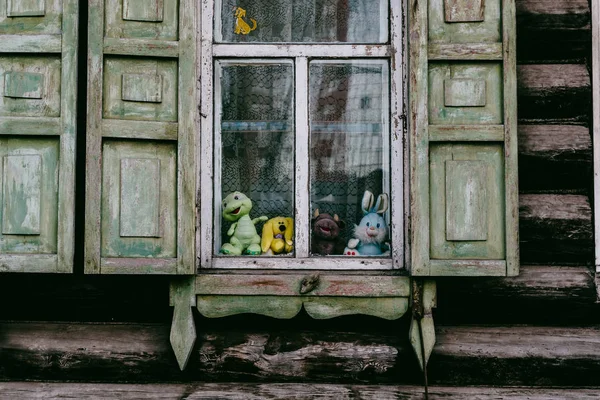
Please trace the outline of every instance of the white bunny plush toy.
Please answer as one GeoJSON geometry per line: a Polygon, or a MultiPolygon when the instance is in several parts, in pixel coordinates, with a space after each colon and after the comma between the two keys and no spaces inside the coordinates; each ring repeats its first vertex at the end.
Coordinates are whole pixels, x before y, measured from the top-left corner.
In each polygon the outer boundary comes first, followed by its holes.
{"type": "Polygon", "coordinates": [[[354,238],[349,240],[343,254],[353,256],[379,256],[389,253],[389,244],[385,242],[388,233],[388,229],[383,214],[387,211],[389,203],[387,194],[380,194],[375,204],[373,193],[367,190],[364,194],[361,205],[364,215],[359,224],[354,227],[354,238]]]}

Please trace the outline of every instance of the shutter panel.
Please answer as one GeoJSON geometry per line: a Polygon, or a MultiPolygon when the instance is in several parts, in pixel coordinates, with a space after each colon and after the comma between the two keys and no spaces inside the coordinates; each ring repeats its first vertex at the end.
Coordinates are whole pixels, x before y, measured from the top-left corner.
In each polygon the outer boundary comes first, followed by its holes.
{"type": "Polygon", "coordinates": [[[72,272],[74,244],[74,173],[76,128],[77,45],[78,2],[74,0],[8,0],[0,2],[0,222],[0,272],[72,272]]]}
{"type": "Polygon", "coordinates": [[[88,107],[85,257],[86,273],[169,274],[193,274],[195,270],[194,248],[195,214],[195,178],[196,70],[195,2],[188,0],[92,0],[89,4],[88,107]]]}
{"type": "Polygon", "coordinates": [[[515,12],[514,0],[429,0],[424,2],[411,1],[410,56],[410,82],[411,220],[411,273],[415,276],[475,276],[486,275],[501,276],[518,274],[518,207],[516,113],[515,12]]]}

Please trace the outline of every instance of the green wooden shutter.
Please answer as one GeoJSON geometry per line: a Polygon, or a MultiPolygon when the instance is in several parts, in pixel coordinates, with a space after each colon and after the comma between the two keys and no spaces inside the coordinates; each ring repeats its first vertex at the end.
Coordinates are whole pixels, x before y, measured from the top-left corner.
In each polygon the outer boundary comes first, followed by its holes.
{"type": "Polygon", "coordinates": [[[85,256],[86,273],[194,274],[195,184],[195,170],[196,74],[195,2],[190,0],[94,0],[89,3],[88,106],[85,256]]]}
{"type": "Polygon", "coordinates": [[[420,2],[411,0],[409,45],[410,49],[410,80],[409,84],[411,173],[411,273],[416,276],[445,276],[518,275],[518,208],[516,112],[515,11],[514,0],[431,0],[420,2]]]}
{"type": "Polygon", "coordinates": [[[0,272],[71,272],[73,267],[74,231],[74,174],[76,119],[77,51],[78,2],[74,0],[6,0],[0,2],[0,70],[2,90],[0,96],[0,272]]]}

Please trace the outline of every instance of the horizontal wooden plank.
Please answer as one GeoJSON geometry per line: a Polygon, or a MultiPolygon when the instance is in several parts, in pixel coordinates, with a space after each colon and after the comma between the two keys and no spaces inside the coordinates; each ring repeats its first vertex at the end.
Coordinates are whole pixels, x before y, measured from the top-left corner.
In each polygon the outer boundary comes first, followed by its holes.
{"type": "MultiPolygon", "coordinates": [[[[513,278],[501,278],[481,277],[475,279],[437,278],[440,301],[434,318],[445,323],[532,323],[549,324],[560,314],[560,323],[584,324],[598,322],[600,308],[595,304],[596,298],[595,288],[590,269],[585,266],[542,266],[522,265],[520,275],[513,278]]],[[[0,303],[11,303],[11,307],[0,307],[0,319],[115,321],[134,321],[149,322],[168,321],[173,310],[169,307],[168,287],[170,278],[166,276],[118,275],[95,276],[82,274],[53,276],[34,274],[5,274],[0,281],[0,303]]],[[[335,329],[356,329],[356,319],[341,320],[336,319],[335,329]]],[[[301,327],[308,329],[321,324],[311,320],[303,320],[301,327]]],[[[379,320],[370,321],[368,325],[376,326],[379,320]]],[[[271,324],[263,321],[260,326],[271,324]]],[[[295,323],[288,321],[287,326],[295,323]]]]}
{"type": "Polygon", "coordinates": [[[217,44],[213,46],[213,56],[218,57],[232,57],[236,56],[243,57],[304,57],[302,56],[335,58],[342,57],[390,57],[390,47],[386,45],[338,44],[334,46],[323,46],[319,44],[296,44],[288,46],[281,44],[261,44],[260,46],[243,44],[231,44],[221,45],[217,44]]]}
{"type": "Polygon", "coordinates": [[[588,197],[583,195],[529,194],[521,194],[519,200],[521,259],[521,263],[561,263],[586,264],[593,261],[593,234],[592,213],[588,197]]]}
{"type": "Polygon", "coordinates": [[[581,325],[587,323],[598,323],[600,305],[596,304],[596,289],[591,269],[587,266],[520,265],[520,276],[513,277],[465,279],[442,278],[437,280],[439,297],[443,299],[436,310],[436,321],[441,324],[479,324],[483,323],[496,324],[551,324],[557,321],[564,325],[581,325]]]}
{"type": "Polygon", "coordinates": [[[35,272],[39,273],[60,272],[67,272],[65,271],[57,271],[58,259],[57,255],[53,254],[0,254],[0,272],[35,272]]]}
{"type": "Polygon", "coordinates": [[[569,160],[573,159],[578,160],[589,160],[591,163],[592,153],[592,144],[589,127],[580,125],[518,125],[519,143],[519,155],[545,157],[555,159],[557,158],[569,160]]]}
{"type": "Polygon", "coordinates": [[[428,45],[428,56],[430,60],[503,60],[502,43],[477,43],[455,44],[439,44],[433,43],[428,45]]]}
{"type": "MultiPolygon", "coordinates": [[[[422,379],[408,341],[405,328],[373,333],[326,331],[317,332],[281,329],[286,322],[263,332],[242,332],[248,325],[222,331],[210,330],[210,320],[203,319],[199,337],[186,371],[180,372],[169,344],[169,325],[121,324],[0,323],[3,336],[3,367],[0,372],[1,380],[38,380],[164,382],[203,378],[207,381],[249,382],[317,382],[336,383],[419,384],[422,379]]],[[[436,328],[437,341],[428,367],[430,385],[477,385],[594,385],[600,372],[600,329],[596,327],[576,328],[517,326],[447,326],[436,328]]]]}
{"type": "Polygon", "coordinates": [[[462,125],[458,126],[454,125],[429,125],[429,141],[504,141],[504,125],[462,125]]]}
{"type": "MultiPolygon", "coordinates": [[[[522,18],[528,14],[531,18],[536,17],[535,24],[539,29],[546,28],[554,28],[558,25],[564,29],[572,29],[590,22],[590,8],[588,0],[516,0],[517,15],[522,18]]],[[[528,21],[532,23],[535,21],[528,21]]]]}
{"type": "MultiPolygon", "coordinates": [[[[204,295],[263,295],[298,296],[303,280],[311,276],[311,273],[303,274],[293,274],[279,275],[274,273],[270,274],[254,275],[204,274],[196,277],[196,293],[204,295]]],[[[318,281],[315,289],[303,295],[307,297],[320,296],[382,297],[409,296],[410,292],[410,286],[408,277],[398,276],[375,276],[319,274],[318,281]]]]}
{"type": "Polygon", "coordinates": [[[519,160],[519,187],[521,191],[560,190],[588,190],[592,175],[592,146],[589,128],[581,125],[519,125],[518,130],[519,160]]]}
{"type": "Polygon", "coordinates": [[[590,3],[586,0],[516,0],[517,20],[517,29],[519,33],[517,37],[517,57],[520,62],[547,62],[584,60],[588,55],[591,36],[590,31],[591,27],[590,20],[590,3]]]}
{"type": "MultiPolygon", "coordinates": [[[[14,400],[37,399],[48,400],[70,398],[83,399],[117,398],[122,400],[141,399],[179,400],[184,398],[202,400],[225,399],[240,400],[244,399],[261,400],[289,399],[302,400],[347,400],[353,399],[370,400],[390,400],[394,399],[413,400],[423,400],[424,386],[318,384],[296,383],[266,383],[262,384],[236,383],[136,384],[90,383],[1,382],[0,387],[0,399],[14,400]]],[[[428,391],[430,400],[443,399],[447,400],[462,399],[493,400],[501,399],[526,400],[560,400],[571,399],[586,400],[597,399],[598,388],[491,387],[467,387],[429,386],[428,391]]]]}
{"type": "Polygon", "coordinates": [[[537,122],[541,120],[559,123],[566,122],[587,123],[589,119],[589,110],[591,106],[591,80],[586,65],[582,64],[565,64],[523,65],[517,66],[518,100],[519,120],[522,122],[530,120],[537,122]]]}
{"type": "Polygon", "coordinates": [[[506,276],[506,262],[501,260],[430,260],[430,276],[506,276]]]}
{"type": "Polygon", "coordinates": [[[61,41],[61,35],[2,35],[2,41],[0,41],[0,53],[60,53],[62,48],[61,41]]]}
{"type": "Polygon", "coordinates": [[[177,274],[177,259],[175,258],[164,259],[148,258],[101,258],[101,274],[177,274]]]}
{"type": "Polygon", "coordinates": [[[38,136],[53,135],[58,136],[62,134],[61,118],[47,118],[25,117],[2,117],[0,120],[0,135],[34,135],[38,136]]]}
{"type": "Polygon", "coordinates": [[[179,56],[179,43],[176,41],[154,40],[138,39],[128,39],[106,38],[104,40],[104,53],[114,55],[140,56],[153,57],[164,57],[175,58],[179,56]]]}
{"type": "MultiPolygon", "coordinates": [[[[491,278],[457,282],[452,282],[454,286],[458,285],[461,289],[456,291],[468,297],[485,297],[512,298],[525,304],[528,299],[536,299],[549,302],[560,300],[568,302],[580,299],[579,303],[587,302],[594,303],[594,286],[593,277],[588,266],[570,266],[526,265],[521,267],[519,276],[513,277],[491,278]]],[[[453,290],[442,282],[440,286],[446,291],[453,290]]]]}
{"type": "Polygon", "coordinates": [[[129,139],[167,140],[172,140],[174,141],[178,139],[178,124],[174,122],[135,121],[128,120],[108,119],[102,119],[102,136],[105,137],[129,139]]]}

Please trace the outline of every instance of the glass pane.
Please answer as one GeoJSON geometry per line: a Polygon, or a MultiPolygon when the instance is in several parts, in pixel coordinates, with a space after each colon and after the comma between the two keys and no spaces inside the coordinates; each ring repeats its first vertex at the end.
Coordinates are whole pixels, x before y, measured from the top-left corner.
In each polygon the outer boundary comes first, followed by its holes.
{"type": "Polygon", "coordinates": [[[217,42],[275,42],[386,43],[388,38],[388,2],[383,0],[232,0],[222,0],[221,5],[217,5],[215,33],[217,42]]]}
{"type": "Polygon", "coordinates": [[[294,202],[293,194],[294,184],[294,131],[293,118],[294,86],[293,63],[286,61],[242,63],[221,61],[217,63],[215,107],[217,128],[220,133],[220,157],[215,158],[216,168],[220,168],[220,187],[216,188],[215,195],[224,201],[216,212],[217,220],[215,226],[221,226],[217,230],[215,251],[232,255],[246,254],[261,255],[264,249],[267,253],[283,254],[292,253],[293,216],[294,202]],[[282,221],[270,219],[282,216],[282,221]]]}
{"type": "Polygon", "coordinates": [[[315,61],[310,64],[309,77],[310,165],[312,221],[311,228],[311,253],[315,255],[372,255],[385,256],[389,255],[388,205],[387,196],[389,192],[389,90],[387,61],[315,61]],[[362,205],[366,191],[373,194],[372,204],[362,205]],[[376,203],[380,205],[379,213],[375,212],[376,203]]]}

